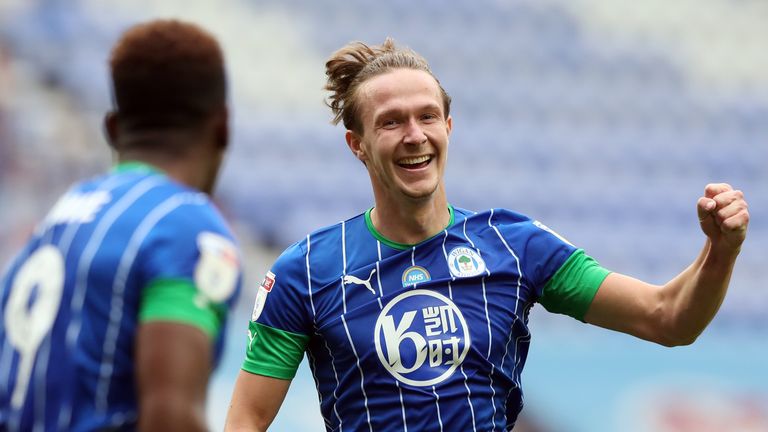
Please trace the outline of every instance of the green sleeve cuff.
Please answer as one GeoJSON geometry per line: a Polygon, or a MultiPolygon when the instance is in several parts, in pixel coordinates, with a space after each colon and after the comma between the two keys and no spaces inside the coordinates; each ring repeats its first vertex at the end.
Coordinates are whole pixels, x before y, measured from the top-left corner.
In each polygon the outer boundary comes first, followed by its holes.
{"type": "Polygon", "coordinates": [[[292,379],[296,373],[304,354],[305,349],[309,340],[309,336],[276,329],[256,322],[250,322],[248,335],[249,339],[247,347],[246,357],[242,369],[251,373],[282,379],[292,379]]]}
{"type": "Polygon", "coordinates": [[[170,321],[192,325],[200,329],[212,338],[216,338],[219,333],[226,314],[226,309],[220,305],[212,303],[203,297],[198,295],[198,291],[196,287],[191,281],[182,279],[160,279],[154,281],[143,290],[139,315],[139,321],[143,323],[151,321],[170,321]]]}
{"type": "Polygon", "coordinates": [[[548,311],[567,315],[582,321],[601,284],[610,271],[602,267],[592,258],[585,254],[582,249],[578,249],[571,255],[544,287],[542,295],[539,301],[548,311]]]}

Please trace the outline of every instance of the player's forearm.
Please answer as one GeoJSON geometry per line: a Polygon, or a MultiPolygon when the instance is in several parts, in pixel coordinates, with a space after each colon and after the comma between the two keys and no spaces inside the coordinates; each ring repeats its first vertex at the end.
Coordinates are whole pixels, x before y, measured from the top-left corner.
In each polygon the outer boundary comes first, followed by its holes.
{"type": "Polygon", "coordinates": [[[248,424],[231,421],[227,420],[225,427],[225,432],[263,432],[267,431],[267,427],[256,426],[255,424],[248,424]]]}
{"type": "Polygon", "coordinates": [[[266,431],[276,416],[288,390],[291,380],[281,379],[256,374],[241,370],[236,381],[225,425],[225,432],[257,432],[266,431]]]}
{"type": "Polygon", "coordinates": [[[138,430],[145,432],[176,431],[203,432],[208,430],[205,415],[204,403],[199,402],[197,403],[177,398],[157,397],[142,401],[139,414],[139,426],[138,430]]]}
{"type": "Polygon", "coordinates": [[[271,423],[272,419],[265,418],[252,410],[248,410],[248,408],[243,406],[236,406],[233,403],[230,407],[225,426],[225,432],[262,432],[266,431],[271,423]]]}
{"type": "Polygon", "coordinates": [[[723,248],[714,248],[708,240],[701,253],[693,263],[683,272],[663,287],[670,303],[669,313],[666,324],[668,337],[674,345],[686,345],[692,343],[704,330],[714,317],[719,309],[726,294],[737,255],[740,251],[723,248]]]}

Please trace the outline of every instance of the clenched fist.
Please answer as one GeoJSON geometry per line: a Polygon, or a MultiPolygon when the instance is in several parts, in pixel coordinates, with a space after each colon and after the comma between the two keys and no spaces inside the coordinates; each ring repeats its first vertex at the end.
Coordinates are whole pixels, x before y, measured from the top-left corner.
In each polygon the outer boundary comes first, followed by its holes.
{"type": "Polygon", "coordinates": [[[698,217],[702,230],[712,243],[713,247],[738,252],[745,238],[749,221],[748,205],[744,198],[742,191],[733,189],[729,184],[721,183],[709,184],[705,187],[704,196],[700,198],[697,203],[698,217]]]}

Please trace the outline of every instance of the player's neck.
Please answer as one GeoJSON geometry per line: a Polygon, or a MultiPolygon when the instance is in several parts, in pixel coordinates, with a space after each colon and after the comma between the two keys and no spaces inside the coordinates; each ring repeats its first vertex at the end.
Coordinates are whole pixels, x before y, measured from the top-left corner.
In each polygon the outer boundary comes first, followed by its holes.
{"type": "Polygon", "coordinates": [[[118,156],[118,163],[133,161],[145,163],[155,167],[171,178],[181,183],[211,195],[214,185],[218,166],[213,155],[204,155],[200,152],[191,151],[182,153],[149,151],[145,150],[123,151],[118,156]]]}
{"type": "Polygon", "coordinates": [[[422,200],[409,200],[397,203],[384,199],[376,199],[376,205],[371,213],[371,221],[378,232],[387,239],[397,243],[406,244],[417,244],[434,236],[446,228],[450,220],[450,213],[444,187],[441,183],[435,194],[428,199],[422,200]]]}

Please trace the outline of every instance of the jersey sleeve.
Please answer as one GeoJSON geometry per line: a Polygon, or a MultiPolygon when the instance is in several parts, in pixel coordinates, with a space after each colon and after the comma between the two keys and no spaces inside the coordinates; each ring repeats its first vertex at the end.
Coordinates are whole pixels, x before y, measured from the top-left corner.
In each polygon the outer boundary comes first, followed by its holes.
{"type": "Polygon", "coordinates": [[[297,371],[310,338],[312,323],[309,307],[307,272],[305,263],[306,254],[300,244],[296,244],[289,248],[279,257],[258,288],[248,332],[248,344],[242,369],[251,373],[282,379],[292,379],[297,371]]]}
{"type": "Polygon", "coordinates": [[[592,258],[585,254],[583,250],[577,249],[558,270],[545,286],[539,301],[548,311],[568,315],[582,321],[601,284],[610,272],[602,267],[592,258]]]}
{"type": "Polygon", "coordinates": [[[544,286],[576,249],[570,242],[541,223],[527,218],[514,224],[514,229],[510,229],[506,235],[512,248],[519,251],[520,269],[523,275],[534,292],[536,298],[540,298],[544,286]]]}
{"type": "Polygon", "coordinates": [[[527,228],[529,232],[523,259],[523,271],[534,288],[538,301],[550,312],[564,314],[582,321],[601,283],[610,272],[600,266],[597,262],[560,235],[539,221],[531,221],[527,228]]]}
{"type": "Polygon", "coordinates": [[[144,286],[141,295],[139,316],[140,322],[159,321],[170,321],[188,324],[199,328],[215,340],[219,340],[228,312],[233,305],[240,288],[242,278],[239,251],[232,236],[218,212],[202,197],[200,202],[192,202],[180,206],[160,220],[153,228],[141,249],[141,269],[144,286]]]}

